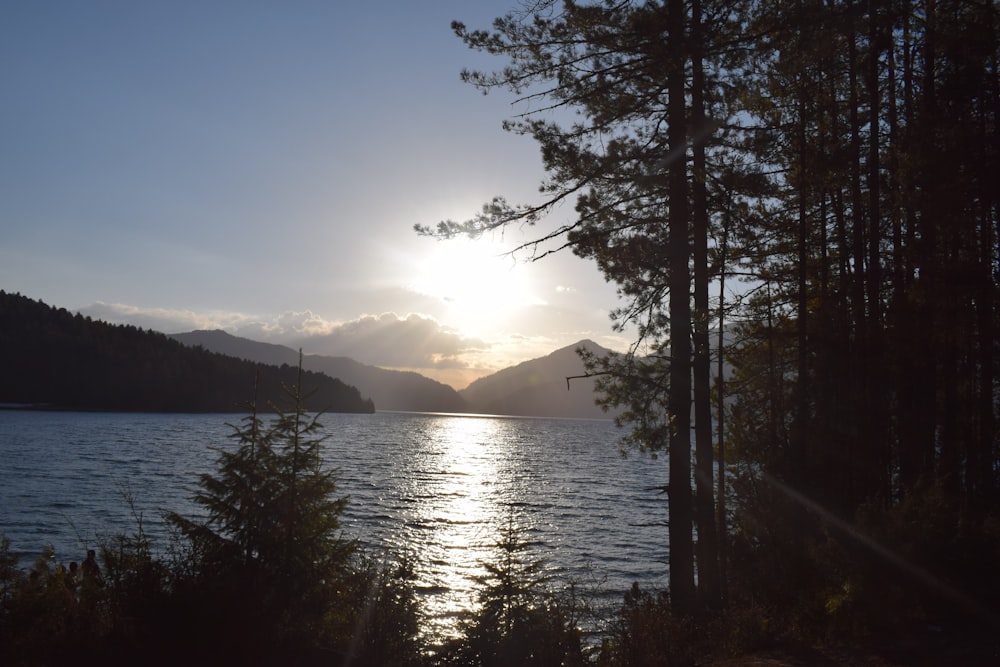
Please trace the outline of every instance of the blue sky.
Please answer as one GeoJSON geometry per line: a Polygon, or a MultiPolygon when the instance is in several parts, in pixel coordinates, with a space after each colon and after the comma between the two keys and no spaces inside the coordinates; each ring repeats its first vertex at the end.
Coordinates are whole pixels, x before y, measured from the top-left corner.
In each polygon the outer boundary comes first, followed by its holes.
{"type": "Polygon", "coordinates": [[[605,285],[594,265],[567,254],[528,264],[501,255],[529,237],[518,230],[477,242],[439,242],[415,236],[412,225],[469,217],[496,193],[518,202],[534,201],[543,172],[532,140],[502,132],[501,121],[520,110],[506,92],[485,96],[458,79],[462,67],[495,69],[504,63],[470,51],[450,32],[451,19],[484,28],[516,1],[216,2],[48,1],[0,3],[0,288],[113,322],[128,322],[170,333],[198,328],[220,328],[252,338],[302,346],[307,353],[348,354],[366,363],[417,370],[460,387],[477,376],[586,338],[620,349],[622,340],[611,332],[607,313],[615,304],[614,288],[605,285]]]}

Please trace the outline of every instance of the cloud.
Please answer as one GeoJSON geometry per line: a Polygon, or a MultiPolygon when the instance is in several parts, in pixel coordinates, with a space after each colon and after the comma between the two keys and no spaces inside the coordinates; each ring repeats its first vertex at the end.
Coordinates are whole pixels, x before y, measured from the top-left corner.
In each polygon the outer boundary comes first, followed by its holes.
{"type": "Polygon", "coordinates": [[[412,314],[402,317],[394,313],[383,313],[379,315],[367,315],[332,326],[328,330],[300,337],[294,343],[309,353],[350,357],[358,361],[385,367],[417,369],[435,368],[444,369],[465,367],[468,363],[462,360],[463,355],[483,351],[488,346],[479,339],[465,337],[427,316],[412,314]]]}
{"type": "Polygon", "coordinates": [[[365,315],[346,321],[327,320],[311,311],[289,311],[266,318],[237,312],[199,312],[158,308],[146,308],[124,304],[97,302],[80,310],[83,315],[115,324],[128,324],[165,333],[175,333],[201,329],[220,329],[245,338],[300,347],[307,353],[350,357],[363,363],[393,368],[446,370],[468,367],[469,363],[463,356],[485,353],[491,347],[479,339],[467,337],[441,324],[432,317],[416,314],[401,316],[391,312],[374,315],[365,315]]]}
{"type": "Polygon", "coordinates": [[[548,310],[540,311],[531,320],[532,326],[484,340],[463,335],[428,315],[410,314],[403,316],[389,312],[342,321],[328,320],[310,310],[290,311],[266,317],[237,312],[218,311],[200,312],[97,302],[80,310],[83,315],[117,324],[129,324],[166,333],[175,333],[201,329],[220,329],[241,337],[300,348],[306,353],[349,357],[360,362],[386,368],[412,370],[460,389],[479,377],[531,358],[544,356],[556,349],[587,337],[613,349],[628,349],[627,341],[588,330],[560,330],[557,324],[562,313],[555,310],[547,320],[548,310]],[[545,332],[533,329],[544,326],[545,332]]]}
{"type": "Polygon", "coordinates": [[[310,311],[287,311],[268,319],[248,319],[240,324],[233,332],[236,335],[257,340],[272,342],[288,343],[305,337],[320,336],[330,332],[338,326],[338,322],[326,320],[310,311]]]}
{"type": "Polygon", "coordinates": [[[175,333],[201,329],[218,329],[231,330],[240,326],[248,320],[249,316],[238,313],[217,311],[197,313],[190,310],[180,310],[160,308],[147,308],[115,303],[96,302],[79,310],[82,315],[114,324],[130,324],[143,329],[149,329],[165,333],[175,333]]]}

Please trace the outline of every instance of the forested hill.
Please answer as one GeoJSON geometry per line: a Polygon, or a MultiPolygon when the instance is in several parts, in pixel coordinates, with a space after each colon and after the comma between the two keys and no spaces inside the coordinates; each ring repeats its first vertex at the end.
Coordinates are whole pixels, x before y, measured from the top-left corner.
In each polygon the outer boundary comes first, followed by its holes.
{"type": "MultiPolygon", "coordinates": [[[[257,377],[257,405],[264,409],[285,403],[283,385],[294,386],[298,370],[290,365],[268,366],[188,347],[164,335],[130,326],[109,325],[15,294],[0,292],[0,403],[37,405],[69,409],[169,412],[242,412],[253,397],[257,377]]],[[[374,412],[373,401],[363,398],[357,388],[320,373],[303,371],[302,388],[305,393],[312,392],[305,403],[308,410],[334,412],[374,412]]]]}
{"type": "MultiPolygon", "coordinates": [[[[462,397],[451,387],[413,372],[385,369],[360,363],[350,358],[307,354],[302,359],[303,367],[338,378],[356,387],[373,399],[379,410],[429,412],[469,412],[468,407],[462,397]]],[[[196,346],[231,356],[269,364],[293,363],[297,356],[295,350],[286,346],[260,342],[234,336],[221,330],[203,331],[169,334],[171,338],[189,346],[196,346]]]]}
{"type": "Polygon", "coordinates": [[[594,378],[582,377],[587,371],[576,349],[583,348],[599,356],[606,356],[610,351],[589,340],[583,340],[575,344],[559,349],[544,357],[527,361],[475,381],[459,393],[476,411],[488,414],[604,419],[611,418],[614,414],[603,411],[595,402],[596,397],[594,378]]]}

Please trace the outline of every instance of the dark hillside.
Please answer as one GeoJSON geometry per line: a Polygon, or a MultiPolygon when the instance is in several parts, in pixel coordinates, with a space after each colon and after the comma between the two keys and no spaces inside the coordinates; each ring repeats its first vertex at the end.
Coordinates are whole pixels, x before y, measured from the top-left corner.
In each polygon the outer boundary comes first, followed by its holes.
{"type": "Polygon", "coordinates": [[[527,361],[475,381],[460,393],[475,411],[490,414],[575,418],[610,418],[611,416],[595,404],[596,395],[592,378],[575,378],[567,385],[567,377],[585,374],[584,365],[576,350],[582,347],[601,355],[609,353],[592,341],[583,340],[575,344],[559,349],[544,357],[527,361]]]}
{"type": "MultiPolygon", "coordinates": [[[[414,372],[385,369],[360,363],[350,358],[308,354],[303,357],[303,367],[338,378],[362,391],[364,395],[371,397],[380,410],[428,412],[468,412],[468,407],[462,397],[451,387],[414,372]]],[[[295,363],[298,354],[290,347],[254,341],[229,334],[223,331],[205,331],[171,334],[171,338],[190,346],[200,346],[208,350],[252,361],[272,364],[295,363]]]]}
{"type": "MultiPolygon", "coordinates": [[[[168,337],[190,347],[200,347],[209,351],[258,363],[279,366],[283,364],[295,365],[298,360],[298,352],[290,347],[282,345],[260,342],[232,335],[222,330],[196,330],[185,333],[166,334],[168,337]]],[[[304,367],[313,370],[308,363],[309,354],[306,354],[303,360],[304,367]]],[[[341,374],[327,374],[333,377],[342,378],[341,374]]],[[[357,386],[357,383],[344,381],[357,386]]]]}
{"type": "MultiPolygon", "coordinates": [[[[200,348],[190,348],[159,333],[96,321],[25,297],[0,291],[0,403],[28,404],[67,409],[170,412],[243,412],[252,396],[255,377],[259,377],[257,405],[281,404],[283,384],[294,385],[297,369],[291,365],[269,366],[212,353],[200,348]]],[[[335,412],[373,412],[375,406],[354,387],[319,373],[304,371],[303,389],[315,391],[306,402],[308,409],[335,412]]]]}

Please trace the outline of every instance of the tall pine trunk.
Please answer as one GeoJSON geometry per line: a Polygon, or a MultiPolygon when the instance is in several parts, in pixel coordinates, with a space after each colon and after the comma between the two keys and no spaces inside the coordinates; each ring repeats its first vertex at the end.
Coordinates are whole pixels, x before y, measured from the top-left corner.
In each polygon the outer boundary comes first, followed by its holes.
{"type": "Polygon", "coordinates": [[[686,162],[687,142],[685,84],[685,4],[683,0],[667,0],[667,26],[670,60],[667,73],[668,93],[668,149],[672,159],[668,167],[669,207],[669,238],[668,245],[670,337],[670,390],[668,402],[668,415],[670,422],[669,461],[669,575],[672,610],[678,616],[691,615],[696,609],[697,598],[694,582],[693,516],[691,485],[691,306],[690,301],[688,180],[686,162]]]}
{"type": "Polygon", "coordinates": [[[867,269],[865,273],[868,335],[865,347],[863,372],[865,373],[868,396],[865,445],[869,453],[867,458],[869,470],[865,493],[885,499],[889,498],[889,462],[885,409],[887,402],[884,363],[884,346],[882,334],[881,280],[882,270],[881,264],[880,167],[880,121],[881,99],[879,86],[881,47],[878,0],[868,0],[869,14],[869,42],[867,86],[869,118],[867,170],[868,206],[868,231],[867,238],[868,252],[867,269]]]}
{"type": "Polygon", "coordinates": [[[714,497],[714,462],[712,441],[711,378],[708,243],[709,214],[708,209],[706,150],[709,132],[704,104],[705,82],[702,46],[700,0],[694,0],[692,7],[692,111],[694,132],[693,153],[693,229],[694,325],[693,388],[695,431],[695,469],[698,589],[702,607],[714,609],[721,607],[721,591],[714,497]]]}

